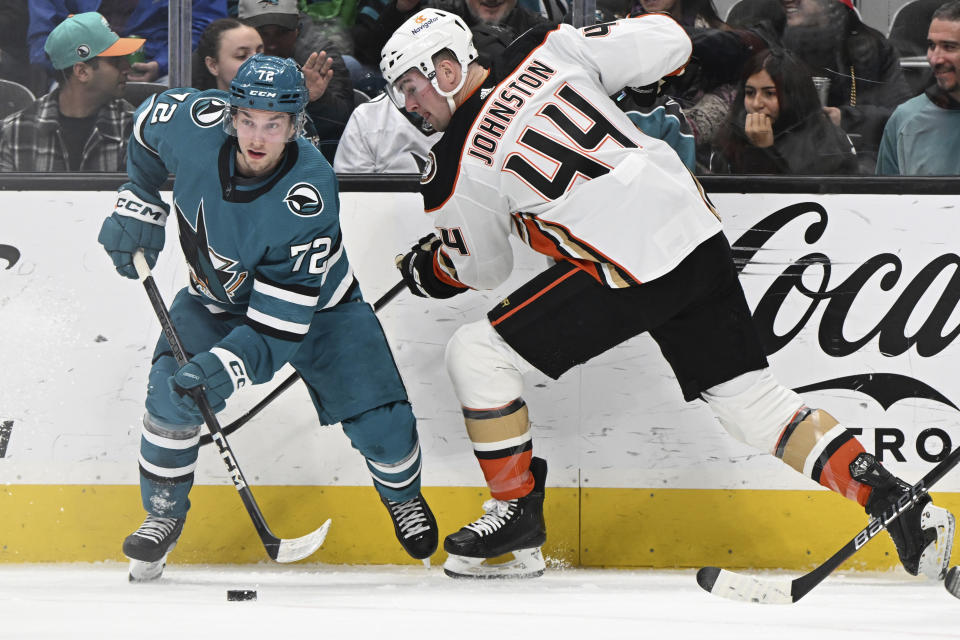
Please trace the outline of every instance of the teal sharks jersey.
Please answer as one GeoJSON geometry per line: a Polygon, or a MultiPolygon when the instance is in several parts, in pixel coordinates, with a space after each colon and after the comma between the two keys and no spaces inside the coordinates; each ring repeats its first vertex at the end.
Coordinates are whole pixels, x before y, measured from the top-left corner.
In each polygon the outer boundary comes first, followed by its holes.
{"type": "Polygon", "coordinates": [[[253,382],[265,382],[291,357],[308,331],[315,313],[358,295],[357,286],[342,243],[336,175],[321,153],[301,136],[287,144],[282,160],[272,175],[253,180],[235,175],[236,139],[226,133],[221,123],[229,114],[229,94],[218,90],[171,89],[145,102],[135,113],[135,127],[128,149],[128,182],[119,190],[165,210],[177,218],[181,246],[189,268],[191,293],[199,297],[211,312],[244,315],[244,322],[218,344],[244,359],[253,382]],[[161,199],[159,191],[170,173],[175,174],[172,211],[161,199]]]}

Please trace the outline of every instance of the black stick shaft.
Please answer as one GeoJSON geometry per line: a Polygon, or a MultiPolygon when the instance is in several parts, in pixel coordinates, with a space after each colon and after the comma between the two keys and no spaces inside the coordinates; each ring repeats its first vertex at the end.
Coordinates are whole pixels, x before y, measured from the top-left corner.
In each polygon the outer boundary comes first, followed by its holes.
{"type": "MultiPolygon", "coordinates": [[[[276,560],[281,542],[270,530],[253,496],[215,415],[207,400],[202,388],[197,387],[190,390],[191,395],[197,404],[212,438],[216,443],[221,456],[246,509],[270,557],[276,560]]],[[[143,261],[137,267],[142,283],[159,321],[163,332],[179,365],[185,365],[188,361],[187,356],[159,290],[141,254],[138,254],[134,262],[143,261]]]]}

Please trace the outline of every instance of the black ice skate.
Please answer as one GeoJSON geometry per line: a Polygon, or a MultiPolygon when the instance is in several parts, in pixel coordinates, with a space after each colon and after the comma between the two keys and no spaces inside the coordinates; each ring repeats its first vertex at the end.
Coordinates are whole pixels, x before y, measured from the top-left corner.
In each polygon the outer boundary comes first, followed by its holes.
{"type": "Polygon", "coordinates": [[[530,578],[542,575],[546,567],[540,550],[546,539],[545,524],[543,514],[544,489],[547,466],[545,460],[535,457],[531,461],[530,470],[534,478],[535,486],[531,493],[521,498],[505,501],[490,499],[482,505],[486,513],[476,521],[447,536],[444,543],[444,549],[449,555],[443,567],[446,575],[456,578],[530,578]],[[512,552],[513,559],[499,564],[484,562],[512,552]]]}
{"type": "Polygon", "coordinates": [[[165,518],[148,514],[142,525],[125,539],[123,545],[123,553],[130,559],[129,578],[130,582],[142,582],[155,580],[162,576],[167,556],[175,547],[183,528],[185,518],[165,518]]]}
{"type": "Polygon", "coordinates": [[[385,498],[381,495],[381,500],[386,507],[393,521],[397,538],[406,552],[413,558],[424,560],[424,564],[429,564],[429,558],[436,550],[438,546],[438,528],[434,516],[422,494],[406,501],[398,502],[385,498]]]}
{"type": "MultiPolygon", "coordinates": [[[[944,578],[949,562],[954,535],[955,523],[953,515],[945,509],[935,506],[928,494],[923,494],[914,505],[906,509],[899,518],[887,525],[887,530],[894,542],[901,562],[908,573],[912,575],[922,574],[934,580],[940,580],[944,578]]],[[[851,476],[856,480],[873,488],[865,508],[868,515],[886,522],[898,511],[899,506],[907,504],[912,489],[910,485],[892,475],[871,454],[861,453],[850,465],[851,476]]]]}

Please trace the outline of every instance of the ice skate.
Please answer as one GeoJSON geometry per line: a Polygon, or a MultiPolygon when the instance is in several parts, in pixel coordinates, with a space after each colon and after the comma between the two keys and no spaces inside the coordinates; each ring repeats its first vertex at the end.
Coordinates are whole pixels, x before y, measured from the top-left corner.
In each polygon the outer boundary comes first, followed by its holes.
{"type": "Polygon", "coordinates": [[[438,528],[434,516],[422,494],[406,501],[398,502],[385,498],[381,496],[381,500],[387,508],[393,522],[397,538],[404,549],[412,558],[424,560],[425,564],[429,565],[429,558],[436,550],[438,546],[438,528]]]}
{"type": "Polygon", "coordinates": [[[476,521],[447,536],[444,542],[444,550],[450,555],[444,564],[445,575],[456,578],[530,578],[542,575],[545,569],[545,564],[540,550],[546,539],[543,511],[544,490],[547,467],[545,460],[534,457],[531,462],[530,470],[533,475],[535,484],[533,491],[526,496],[506,501],[491,499],[484,503],[485,514],[476,521]],[[496,561],[507,554],[512,554],[513,558],[502,562],[496,561]]]}
{"type": "Polygon", "coordinates": [[[185,518],[164,518],[148,514],[142,525],[125,539],[123,545],[123,553],[130,559],[129,578],[130,582],[143,582],[155,580],[161,577],[167,556],[175,547],[183,528],[185,518]]]}
{"type": "MultiPolygon", "coordinates": [[[[943,580],[948,567],[955,530],[955,520],[953,515],[945,509],[935,506],[928,494],[924,494],[898,518],[887,526],[887,530],[894,542],[901,562],[910,575],[923,575],[935,580],[943,580]]],[[[868,515],[886,522],[898,509],[898,503],[904,504],[913,488],[883,468],[871,454],[861,453],[850,466],[852,476],[857,480],[874,487],[865,508],[868,515]]]]}

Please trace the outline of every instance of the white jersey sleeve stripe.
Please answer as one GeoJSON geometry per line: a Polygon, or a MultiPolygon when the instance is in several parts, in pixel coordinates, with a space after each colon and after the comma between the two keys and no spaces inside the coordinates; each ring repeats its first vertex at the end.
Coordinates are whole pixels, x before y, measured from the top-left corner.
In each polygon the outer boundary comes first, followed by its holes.
{"type": "Polygon", "coordinates": [[[247,311],[247,317],[251,320],[259,324],[281,331],[298,335],[306,335],[310,327],[310,323],[300,323],[284,320],[264,313],[250,306],[247,311]]]}
{"type": "Polygon", "coordinates": [[[298,293],[269,284],[260,280],[254,280],[253,290],[265,295],[295,304],[310,307],[316,306],[320,296],[311,296],[298,293]]]}
{"type": "Polygon", "coordinates": [[[155,155],[159,156],[159,152],[144,140],[143,134],[147,119],[152,112],[156,99],[156,94],[150,98],[149,103],[143,109],[138,116],[134,125],[133,132],[136,141],[143,147],[155,155]]]}

